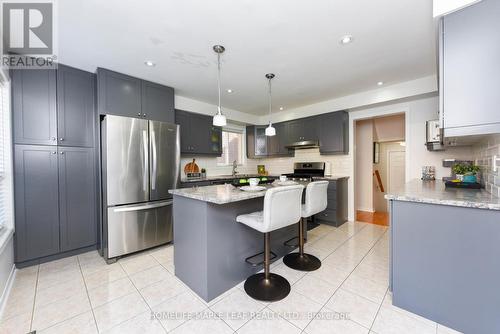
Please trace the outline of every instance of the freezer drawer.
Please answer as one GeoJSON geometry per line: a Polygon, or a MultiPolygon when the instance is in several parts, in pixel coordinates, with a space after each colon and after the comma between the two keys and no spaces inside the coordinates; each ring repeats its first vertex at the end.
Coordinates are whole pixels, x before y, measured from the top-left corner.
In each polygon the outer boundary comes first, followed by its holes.
{"type": "Polygon", "coordinates": [[[108,258],[111,258],[138,251],[166,243],[172,241],[173,234],[172,225],[172,200],[165,200],[167,201],[152,202],[133,205],[128,205],[112,207],[108,207],[108,258]]]}

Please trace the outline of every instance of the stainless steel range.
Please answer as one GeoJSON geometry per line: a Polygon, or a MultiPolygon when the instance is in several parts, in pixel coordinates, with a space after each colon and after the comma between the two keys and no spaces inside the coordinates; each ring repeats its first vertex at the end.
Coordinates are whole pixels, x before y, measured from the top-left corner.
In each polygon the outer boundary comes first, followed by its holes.
{"type": "Polygon", "coordinates": [[[325,173],[325,162],[301,162],[299,163],[294,163],[294,173],[284,174],[289,179],[295,181],[312,181],[314,177],[324,177],[325,173]]]}

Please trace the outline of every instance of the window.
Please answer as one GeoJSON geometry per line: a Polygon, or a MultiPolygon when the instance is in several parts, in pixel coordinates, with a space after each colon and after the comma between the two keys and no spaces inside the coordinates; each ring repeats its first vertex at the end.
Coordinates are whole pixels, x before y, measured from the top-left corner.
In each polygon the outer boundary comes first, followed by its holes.
{"type": "Polygon", "coordinates": [[[0,76],[0,235],[4,233],[7,229],[12,227],[12,206],[13,202],[12,195],[12,172],[10,164],[11,158],[10,124],[9,89],[8,83],[2,83],[0,76]]]}
{"type": "Polygon", "coordinates": [[[241,131],[224,129],[222,132],[222,155],[217,158],[217,165],[232,165],[233,161],[236,161],[238,165],[243,164],[243,132],[241,131]]]}

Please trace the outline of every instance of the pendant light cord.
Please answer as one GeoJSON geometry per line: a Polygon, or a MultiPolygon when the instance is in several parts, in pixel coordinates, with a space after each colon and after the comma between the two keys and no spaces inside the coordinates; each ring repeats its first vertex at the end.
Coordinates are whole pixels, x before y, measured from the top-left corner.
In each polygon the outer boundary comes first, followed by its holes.
{"type": "Polygon", "coordinates": [[[218,114],[221,114],[221,91],[220,74],[220,53],[217,54],[218,68],[217,80],[218,86],[218,114]]]}
{"type": "MultiPolygon", "coordinates": [[[[272,89],[271,84],[272,86],[271,82],[272,78],[269,78],[269,114],[271,117],[272,109],[272,89]]],[[[271,121],[269,121],[270,126],[271,125],[271,121]]]]}

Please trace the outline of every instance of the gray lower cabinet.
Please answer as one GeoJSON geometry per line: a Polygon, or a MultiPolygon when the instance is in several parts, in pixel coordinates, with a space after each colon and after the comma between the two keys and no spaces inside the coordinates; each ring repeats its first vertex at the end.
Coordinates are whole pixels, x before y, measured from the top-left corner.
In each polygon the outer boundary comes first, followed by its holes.
{"type": "Polygon", "coordinates": [[[59,185],[59,198],[60,248],[62,252],[94,245],[96,242],[96,200],[95,196],[96,192],[95,186],[96,174],[93,148],[65,147],[59,147],[58,151],[59,155],[58,163],[59,185]]]}
{"type": "Polygon", "coordinates": [[[445,16],[442,22],[442,32],[440,41],[441,101],[441,114],[445,136],[449,137],[467,135],[477,135],[500,132],[500,114],[497,110],[500,103],[500,61],[500,19],[500,0],[484,0],[445,16]]]}
{"type": "Polygon", "coordinates": [[[142,112],[146,118],[159,121],[173,123],[175,122],[174,97],[174,90],[173,88],[146,81],[142,81],[142,97],[141,101],[142,105],[142,112]]]}
{"type": "Polygon", "coordinates": [[[328,193],[327,191],[328,203],[327,208],[322,212],[316,215],[315,214],[315,219],[320,223],[336,226],[337,227],[345,223],[348,219],[348,189],[347,178],[340,178],[336,180],[329,180],[328,193]]]}
{"type": "Polygon", "coordinates": [[[319,134],[320,154],[349,154],[349,117],[347,111],[339,111],[321,115],[317,117],[317,122],[319,130],[319,134]]]}
{"type": "Polygon", "coordinates": [[[58,253],[60,248],[59,239],[58,180],[58,156],[56,147],[28,145],[15,145],[14,152],[15,220],[15,262],[21,262],[58,253]]]}
{"type": "Polygon", "coordinates": [[[219,156],[222,154],[222,129],[212,125],[212,118],[213,117],[180,110],[175,110],[175,123],[180,125],[181,149],[181,153],[191,155],[198,154],[202,155],[219,156]]]}
{"type": "Polygon", "coordinates": [[[14,136],[13,137],[14,143],[21,144],[57,145],[56,93],[56,70],[11,70],[12,90],[12,104],[14,136]]]}
{"type": "Polygon", "coordinates": [[[120,73],[101,68],[97,68],[97,74],[98,106],[99,114],[110,114],[114,115],[147,119],[173,123],[175,118],[174,111],[174,92],[173,88],[147,81],[120,73]]]}
{"type": "Polygon", "coordinates": [[[95,75],[91,73],[59,64],[57,71],[57,119],[58,145],[67,146],[94,147],[94,142],[95,134],[94,130],[95,126],[95,75]]]}
{"type": "Polygon", "coordinates": [[[96,173],[93,148],[40,146],[36,145],[14,145],[15,173],[14,177],[15,189],[15,263],[21,263],[64,252],[95,245],[97,233],[96,190],[96,173]]]}

